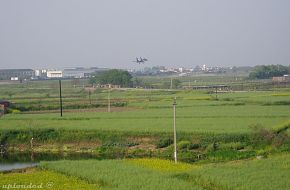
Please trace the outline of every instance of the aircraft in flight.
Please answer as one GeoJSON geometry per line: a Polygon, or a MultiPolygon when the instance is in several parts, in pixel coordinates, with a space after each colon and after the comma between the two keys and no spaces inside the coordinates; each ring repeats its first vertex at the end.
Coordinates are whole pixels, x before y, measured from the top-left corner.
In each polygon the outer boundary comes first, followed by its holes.
{"type": "Polygon", "coordinates": [[[132,61],[137,63],[140,64],[142,63],[143,65],[147,60],[148,62],[148,59],[140,57],[140,59],[136,57],[136,61],[132,61]]]}

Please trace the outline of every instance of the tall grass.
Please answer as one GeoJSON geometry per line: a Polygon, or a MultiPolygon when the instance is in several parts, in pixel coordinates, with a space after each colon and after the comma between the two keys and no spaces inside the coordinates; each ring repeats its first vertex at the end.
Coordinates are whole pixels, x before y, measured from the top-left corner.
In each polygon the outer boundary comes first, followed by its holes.
{"type": "Polygon", "coordinates": [[[202,189],[194,184],[184,181],[172,178],[171,176],[166,173],[158,172],[159,171],[148,169],[150,168],[139,167],[135,164],[131,164],[128,162],[120,160],[105,160],[101,161],[91,160],[85,161],[67,161],[49,162],[45,162],[41,164],[43,168],[63,173],[63,174],[76,176],[89,182],[97,184],[101,186],[101,189],[105,189],[132,190],[138,189],[142,190],[155,189],[166,189],[170,190],[177,189],[191,189],[195,190],[202,189]]]}
{"type": "Polygon", "coordinates": [[[102,189],[225,189],[256,190],[263,189],[267,190],[278,189],[289,189],[290,184],[289,180],[290,174],[290,155],[287,154],[269,156],[269,158],[260,160],[256,159],[244,161],[235,161],[226,163],[212,164],[205,164],[197,166],[179,163],[177,165],[172,162],[165,160],[148,159],[126,160],[106,160],[98,161],[94,160],[80,161],[67,161],[45,162],[41,163],[42,168],[59,172],[64,174],[78,177],[89,182],[100,185],[102,189]]]}

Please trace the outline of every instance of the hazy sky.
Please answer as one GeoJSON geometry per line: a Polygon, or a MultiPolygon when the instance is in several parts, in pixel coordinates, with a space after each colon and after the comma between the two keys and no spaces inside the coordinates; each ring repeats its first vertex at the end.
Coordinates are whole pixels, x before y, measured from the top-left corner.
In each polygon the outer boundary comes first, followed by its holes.
{"type": "Polygon", "coordinates": [[[285,0],[0,0],[0,68],[51,68],[77,66],[90,67],[128,68],[145,67],[132,62],[136,56],[147,57],[149,61],[146,66],[162,65],[170,67],[176,67],[180,66],[191,67],[202,64],[232,66],[266,64],[290,64],[290,0],[285,0]]]}

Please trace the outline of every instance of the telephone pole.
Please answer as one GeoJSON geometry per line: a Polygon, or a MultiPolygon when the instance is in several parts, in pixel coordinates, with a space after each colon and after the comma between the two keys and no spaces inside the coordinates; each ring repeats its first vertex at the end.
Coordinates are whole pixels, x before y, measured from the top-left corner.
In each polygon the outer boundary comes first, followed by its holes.
{"type": "Polygon", "coordinates": [[[217,87],[215,88],[216,100],[218,100],[217,93],[217,87]]]}
{"type": "Polygon", "coordinates": [[[91,101],[91,90],[89,90],[89,103],[92,104],[91,101]]]}
{"type": "Polygon", "coordinates": [[[110,94],[110,88],[109,86],[108,93],[108,112],[111,112],[111,107],[110,94]]]}
{"type": "Polygon", "coordinates": [[[59,80],[59,84],[60,98],[60,110],[61,118],[63,116],[63,112],[62,99],[62,93],[61,80],[59,80]]]}
{"type": "Polygon", "coordinates": [[[176,134],[176,104],[177,106],[176,101],[176,97],[174,98],[173,107],[173,124],[174,140],[174,158],[176,164],[177,162],[177,149],[176,134]]]}

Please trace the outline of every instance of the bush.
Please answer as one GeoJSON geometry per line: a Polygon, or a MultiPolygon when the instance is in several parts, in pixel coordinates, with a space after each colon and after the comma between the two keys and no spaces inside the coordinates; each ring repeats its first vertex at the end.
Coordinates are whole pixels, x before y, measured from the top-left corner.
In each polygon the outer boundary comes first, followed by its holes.
{"type": "Polygon", "coordinates": [[[257,147],[262,146],[267,146],[271,145],[275,147],[279,147],[289,140],[289,138],[286,132],[286,130],[281,130],[275,131],[270,129],[266,129],[258,125],[257,125],[253,127],[254,132],[252,137],[252,141],[253,145],[257,147]]]}
{"type": "Polygon", "coordinates": [[[173,145],[173,140],[169,138],[164,138],[166,139],[161,139],[157,142],[156,147],[157,148],[164,148],[170,146],[172,143],[173,145]]]}
{"type": "Polygon", "coordinates": [[[179,143],[178,141],[177,148],[180,149],[188,149],[191,143],[192,142],[186,141],[180,141],[179,143]]]}
{"type": "Polygon", "coordinates": [[[201,147],[201,145],[199,144],[190,144],[188,148],[190,150],[197,149],[201,147]]]}
{"type": "Polygon", "coordinates": [[[115,102],[111,105],[113,106],[118,107],[123,107],[127,106],[127,102],[115,102]]]}
{"type": "Polygon", "coordinates": [[[238,142],[231,142],[233,143],[220,144],[219,147],[220,150],[239,150],[244,149],[244,145],[242,143],[238,142]]]}
{"type": "Polygon", "coordinates": [[[16,109],[12,109],[11,112],[13,114],[17,114],[21,113],[21,111],[16,109]]]}

